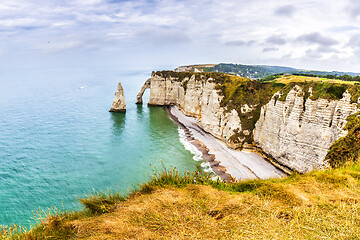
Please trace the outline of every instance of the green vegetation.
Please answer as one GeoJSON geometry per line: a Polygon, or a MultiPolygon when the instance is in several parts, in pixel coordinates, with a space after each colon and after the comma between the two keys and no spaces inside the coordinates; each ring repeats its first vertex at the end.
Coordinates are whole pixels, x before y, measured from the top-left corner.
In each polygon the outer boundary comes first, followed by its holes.
{"type": "Polygon", "coordinates": [[[175,170],[166,171],[161,174],[155,174],[150,182],[140,186],[138,190],[123,198],[118,195],[98,194],[87,198],[84,210],[79,212],[58,212],[47,215],[32,229],[28,231],[14,228],[0,231],[0,238],[9,239],[166,239],[170,238],[177,239],[300,239],[358,239],[360,235],[360,223],[358,219],[360,211],[360,165],[352,165],[344,168],[322,171],[315,171],[304,175],[293,174],[283,179],[253,180],[231,183],[226,183],[216,180],[212,180],[210,176],[199,172],[180,174],[175,170]],[[102,209],[105,201],[107,211],[93,211],[92,206],[98,206],[94,209],[102,209]]]}
{"type": "Polygon", "coordinates": [[[338,78],[328,78],[324,76],[318,76],[310,74],[303,74],[305,75],[298,74],[294,74],[290,75],[286,74],[274,74],[276,75],[271,75],[265,78],[258,80],[261,82],[265,82],[274,81],[283,83],[298,82],[307,82],[311,81],[316,82],[322,82],[335,83],[353,85],[358,83],[360,83],[356,81],[357,77],[351,78],[355,80],[349,80],[338,78]]]}
{"type": "Polygon", "coordinates": [[[352,76],[347,74],[341,75],[333,74],[329,74],[323,75],[325,74],[319,74],[303,73],[299,72],[301,73],[294,73],[292,74],[298,76],[315,77],[319,77],[329,79],[336,79],[346,81],[355,81],[360,82],[360,77],[359,75],[355,76],[352,76]]]}
{"type": "Polygon", "coordinates": [[[288,84],[281,90],[282,96],[278,99],[281,101],[285,101],[286,98],[291,89],[292,89],[297,85],[301,87],[305,94],[303,95],[304,99],[305,102],[307,98],[313,99],[311,100],[323,99],[336,100],[341,99],[344,93],[348,88],[347,85],[341,84],[335,84],[324,82],[292,82],[288,84]]]}
{"type": "Polygon", "coordinates": [[[237,75],[243,77],[254,79],[257,79],[265,77],[274,73],[270,70],[259,66],[244,65],[236,64],[228,64],[220,63],[220,64],[213,66],[215,67],[205,68],[202,70],[205,72],[220,72],[224,73],[237,75]]]}
{"type": "Polygon", "coordinates": [[[242,132],[240,132],[234,135],[230,140],[236,143],[240,139],[245,139],[242,144],[246,142],[251,143],[252,141],[252,133],[256,123],[260,116],[261,107],[269,102],[272,96],[277,92],[284,88],[286,84],[276,83],[261,83],[257,81],[247,79],[239,77],[229,77],[219,83],[218,88],[222,93],[224,97],[220,105],[224,107],[226,106],[228,110],[234,109],[238,112],[239,118],[240,116],[242,126],[242,130],[248,130],[250,134],[245,136],[242,132]],[[242,111],[242,108],[246,105],[252,108],[251,111],[242,111]]]}
{"type": "Polygon", "coordinates": [[[330,165],[330,166],[334,168],[356,163],[359,159],[360,155],[360,116],[357,112],[357,114],[350,115],[347,119],[347,124],[344,129],[348,131],[348,133],[345,137],[341,138],[334,143],[329,150],[325,159],[330,165]]]}
{"type": "Polygon", "coordinates": [[[283,74],[289,74],[302,76],[315,77],[320,77],[334,79],[338,79],[348,81],[359,81],[360,79],[359,73],[345,72],[339,72],[335,71],[329,72],[323,71],[301,70],[289,67],[276,66],[258,65],[247,65],[237,64],[219,63],[221,64],[209,65],[191,65],[194,67],[204,72],[219,72],[236,75],[252,79],[262,79],[272,75],[283,74]]]}
{"type": "Polygon", "coordinates": [[[219,82],[223,82],[226,79],[232,77],[237,77],[235,76],[231,76],[231,75],[219,72],[220,73],[210,72],[209,73],[203,72],[183,72],[165,71],[157,71],[152,73],[156,75],[165,78],[172,78],[175,80],[182,82],[185,78],[189,79],[194,76],[196,80],[200,80],[203,79],[205,80],[211,77],[212,78],[219,82]]]}
{"type": "Polygon", "coordinates": [[[267,82],[270,82],[276,80],[278,78],[283,76],[283,74],[276,74],[274,75],[270,75],[262,79],[258,80],[260,82],[265,82],[263,83],[267,82]]]}

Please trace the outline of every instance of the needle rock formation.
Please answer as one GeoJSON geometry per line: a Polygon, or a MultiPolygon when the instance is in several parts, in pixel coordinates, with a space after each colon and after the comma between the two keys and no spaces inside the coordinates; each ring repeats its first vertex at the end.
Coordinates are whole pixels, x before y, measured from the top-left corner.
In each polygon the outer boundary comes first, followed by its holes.
{"type": "Polygon", "coordinates": [[[125,112],[126,110],[126,103],[124,95],[124,91],[122,86],[120,82],[119,82],[117,90],[115,93],[115,97],[112,106],[110,110],[110,112],[125,112]]]}

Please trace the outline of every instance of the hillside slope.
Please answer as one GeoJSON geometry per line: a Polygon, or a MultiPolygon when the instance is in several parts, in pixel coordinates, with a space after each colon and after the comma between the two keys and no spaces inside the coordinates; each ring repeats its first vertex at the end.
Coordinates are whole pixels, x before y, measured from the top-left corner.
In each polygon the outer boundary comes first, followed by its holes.
{"type": "Polygon", "coordinates": [[[87,206],[83,212],[60,214],[49,217],[36,227],[28,232],[11,235],[10,239],[325,239],[358,239],[360,235],[360,223],[358,219],[360,212],[360,165],[355,165],[350,167],[334,170],[312,172],[304,175],[294,174],[284,179],[272,180],[255,180],[229,184],[213,181],[199,173],[189,174],[185,177],[180,177],[174,172],[168,172],[156,177],[150,182],[144,185],[126,199],[114,198],[104,195],[82,200],[87,206]]]}
{"type": "Polygon", "coordinates": [[[293,74],[294,73],[304,74],[325,75],[335,75],[339,76],[346,75],[352,76],[352,77],[360,75],[360,73],[348,72],[331,71],[331,72],[327,71],[307,70],[281,66],[256,65],[249,65],[226,63],[221,63],[219,64],[214,64],[192,65],[179,67],[178,69],[183,69],[187,70],[190,68],[197,69],[201,71],[208,72],[219,72],[236,75],[252,79],[260,79],[274,74],[283,73],[293,74]]]}

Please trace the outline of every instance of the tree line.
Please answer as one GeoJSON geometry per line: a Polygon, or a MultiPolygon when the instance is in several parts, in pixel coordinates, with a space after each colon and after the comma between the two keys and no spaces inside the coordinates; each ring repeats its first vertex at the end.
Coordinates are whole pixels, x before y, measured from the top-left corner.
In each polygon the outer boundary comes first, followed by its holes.
{"type": "MultiPolygon", "coordinates": [[[[336,79],[346,81],[351,81],[360,82],[360,76],[358,75],[353,77],[353,76],[345,74],[343,75],[332,74],[322,75],[318,74],[302,73],[291,73],[291,75],[299,76],[312,77],[316,77],[330,79],[336,79]]],[[[280,77],[288,73],[277,73],[279,74],[270,75],[258,81],[262,82],[265,82],[275,80],[275,79],[280,77]]]]}
{"type": "Polygon", "coordinates": [[[336,79],[346,81],[356,81],[360,82],[360,76],[354,76],[354,77],[350,75],[345,74],[343,75],[332,74],[322,75],[313,74],[301,73],[294,73],[291,75],[299,76],[316,77],[331,79],[336,79]]]}

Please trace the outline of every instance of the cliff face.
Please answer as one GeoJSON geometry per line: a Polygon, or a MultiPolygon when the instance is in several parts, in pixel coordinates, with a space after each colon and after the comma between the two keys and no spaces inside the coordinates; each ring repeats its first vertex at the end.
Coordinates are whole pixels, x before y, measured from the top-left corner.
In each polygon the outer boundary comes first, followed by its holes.
{"type": "MultiPolygon", "coordinates": [[[[187,77],[185,77],[181,80],[178,78],[169,76],[165,77],[154,74],[152,76],[145,85],[150,82],[150,94],[149,105],[177,105],[186,115],[198,118],[199,119],[199,123],[204,129],[206,131],[225,142],[229,146],[234,148],[238,145],[229,139],[238,131],[241,131],[241,122],[237,112],[234,110],[230,111],[225,108],[220,106],[221,99],[223,98],[220,94],[219,90],[216,89],[216,84],[212,78],[196,78],[195,75],[187,77]]],[[[138,96],[138,102],[141,103],[141,91],[138,96]]]]}
{"type": "MultiPolygon", "coordinates": [[[[150,105],[176,105],[187,115],[198,118],[199,122],[203,129],[226,143],[229,147],[236,148],[243,146],[246,138],[252,134],[254,143],[278,162],[287,167],[300,172],[305,172],[326,166],[324,159],[331,145],[339,138],[344,136],[348,133],[343,129],[346,123],[346,118],[357,111],[357,103],[351,103],[350,94],[346,91],[341,100],[331,100],[323,99],[311,100],[311,89],[307,93],[310,97],[305,98],[305,94],[301,87],[295,85],[281,101],[281,91],[276,93],[269,102],[264,103],[260,110],[260,104],[256,105],[243,104],[239,107],[230,102],[234,107],[223,106],[224,95],[218,86],[220,82],[211,77],[205,77],[200,74],[176,75],[165,75],[153,73],[151,78],[145,83],[144,87],[150,87],[150,105]],[[256,122],[255,126],[250,124],[251,121],[256,122]]],[[[140,93],[138,97],[138,102],[142,102],[140,93]]],[[[250,98],[250,95],[246,96],[243,98],[250,98]]]]}
{"type": "Polygon", "coordinates": [[[357,103],[351,103],[349,92],[344,92],[342,100],[333,100],[319,99],[314,101],[308,98],[304,101],[304,92],[299,86],[295,86],[288,94],[285,101],[277,101],[278,95],[274,96],[268,104],[262,107],[260,117],[256,124],[254,132],[254,142],[279,162],[284,165],[299,172],[306,172],[313,169],[322,168],[326,165],[324,159],[331,145],[338,139],[348,134],[343,129],[346,124],[346,118],[351,114],[357,112],[357,103]]]}

